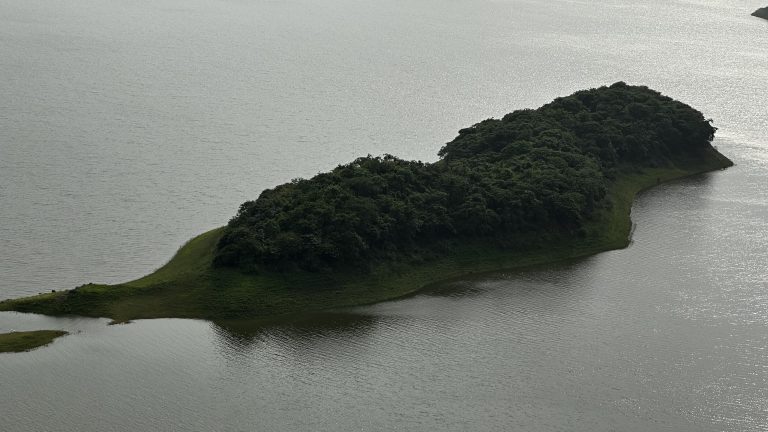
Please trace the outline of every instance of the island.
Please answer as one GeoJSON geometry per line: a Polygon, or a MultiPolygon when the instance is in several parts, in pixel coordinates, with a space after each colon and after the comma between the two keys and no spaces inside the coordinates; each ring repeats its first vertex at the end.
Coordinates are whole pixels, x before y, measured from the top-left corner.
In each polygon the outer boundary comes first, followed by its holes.
{"type": "Polygon", "coordinates": [[[15,332],[0,334],[0,353],[15,353],[29,351],[49,344],[55,339],[69,333],[57,330],[40,330],[38,331],[15,332]]]}
{"type": "Polygon", "coordinates": [[[244,203],[227,225],[194,237],[165,265],[142,279],[115,285],[87,284],[71,290],[0,302],[0,310],[58,315],[69,314],[112,318],[115,322],[160,317],[195,318],[215,320],[274,317],[373,303],[408,295],[437,282],[473,274],[547,263],[625,247],[629,244],[631,207],[635,194],[663,182],[731,166],[732,162],[711,146],[716,129],[698,110],[643,86],[622,83],[581,91],[555,100],[539,108],[517,110],[498,119],[487,119],[463,130],[440,150],[434,163],[403,160],[390,155],[362,157],[308,179],[297,179],[264,191],[255,200],[244,203]]]}
{"type": "Polygon", "coordinates": [[[768,19],[768,7],[764,7],[757,10],[750,15],[764,19],[768,19]]]}

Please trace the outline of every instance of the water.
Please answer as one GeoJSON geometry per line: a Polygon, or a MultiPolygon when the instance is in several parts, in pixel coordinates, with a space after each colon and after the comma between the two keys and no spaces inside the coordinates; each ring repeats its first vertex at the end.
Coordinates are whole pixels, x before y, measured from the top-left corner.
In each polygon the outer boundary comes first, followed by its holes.
{"type": "Polygon", "coordinates": [[[107,321],[0,313],[0,331],[62,327],[73,333],[48,347],[24,354],[0,355],[0,411],[3,430],[123,431],[142,430],[401,430],[768,431],[768,190],[763,183],[768,165],[768,122],[764,102],[768,62],[768,23],[748,15],[762,3],[754,1],[489,1],[485,0],[353,1],[74,0],[67,2],[0,0],[0,299],[93,282],[118,282],[144,275],[168,259],[185,239],[226,222],[242,201],[253,198],[265,187],[325,170],[360,155],[385,153],[429,161],[458,128],[523,107],[533,107],[576,90],[619,81],[645,84],[701,109],[720,128],[716,145],[737,163],[737,167],[656,188],[640,197],[632,211],[637,227],[631,247],[560,265],[489,275],[454,283],[409,299],[269,324],[157,319],[107,327],[107,321]]]}

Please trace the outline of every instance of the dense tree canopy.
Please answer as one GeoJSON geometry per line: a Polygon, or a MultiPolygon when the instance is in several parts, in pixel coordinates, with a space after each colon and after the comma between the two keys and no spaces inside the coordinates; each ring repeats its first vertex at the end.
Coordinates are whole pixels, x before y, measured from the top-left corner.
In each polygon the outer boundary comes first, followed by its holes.
{"type": "Polygon", "coordinates": [[[243,203],[218,244],[214,264],[235,267],[250,271],[300,269],[313,271],[418,255],[423,252],[438,253],[448,239],[491,238],[501,243],[523,235],[548,232],[576,233],[599,206],[604,205],[608,185],[619,169],[628,166],[642,167],[664,165],[710,144],[715,130],[699,111],[647,88],[618,83],[611,86],[583,91],[556,100],[536,110],[518,110],[498,119],[490,119],[459,131],[459,135],[439,151],[440,161],[431,164],[404,160],[388,155],[381,157],[363,157],[309,179],[299,179],[262,192],[258,199],[243,203]]]}

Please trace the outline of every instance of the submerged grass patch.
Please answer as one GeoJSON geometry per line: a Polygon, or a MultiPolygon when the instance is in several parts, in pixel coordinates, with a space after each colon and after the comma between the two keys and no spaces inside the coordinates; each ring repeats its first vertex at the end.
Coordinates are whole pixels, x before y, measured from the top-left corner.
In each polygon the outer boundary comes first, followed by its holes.
{"type": "Polygon", "coordinates": [[[64,331],[52,330],[40,330],[38,331],[16,332],[0,334],[0,353],[15,352],[24,352],[47,345],[57,338],[68,334],[64,331]]]}

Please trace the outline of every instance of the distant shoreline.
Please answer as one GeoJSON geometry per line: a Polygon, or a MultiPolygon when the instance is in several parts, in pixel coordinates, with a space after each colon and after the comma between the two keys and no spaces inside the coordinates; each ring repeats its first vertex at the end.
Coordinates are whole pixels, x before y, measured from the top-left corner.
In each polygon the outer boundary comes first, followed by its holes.
{"type": "Polygon", "coordinates": [[[757,10],[750,15],[761,18],[768,20],[768,7],[764,7],[757,10]]]}

